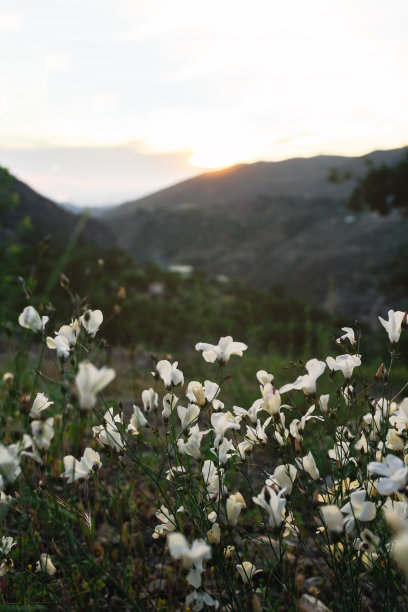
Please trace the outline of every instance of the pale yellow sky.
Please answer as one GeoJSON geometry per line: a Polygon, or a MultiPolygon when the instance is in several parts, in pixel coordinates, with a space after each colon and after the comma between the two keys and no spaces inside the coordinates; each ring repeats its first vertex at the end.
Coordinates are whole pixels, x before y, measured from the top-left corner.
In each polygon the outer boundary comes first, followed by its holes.
{"type": "Polygon", "coordinates": [[[402,0],[344,0],[339,3],[316,0],[197,1],[193,0],[39,0],[3,0],[0,6],[0,48],[3,59],[0,98],[0,163],[53,198],[87,204],[105,204],[133,198],[204,170],[243,161],[272,160],[320,154],[360,155],[374,149],[400,147],[408,144],[408,44],[406,34],[408,22],[408,3],[402,0]]]}

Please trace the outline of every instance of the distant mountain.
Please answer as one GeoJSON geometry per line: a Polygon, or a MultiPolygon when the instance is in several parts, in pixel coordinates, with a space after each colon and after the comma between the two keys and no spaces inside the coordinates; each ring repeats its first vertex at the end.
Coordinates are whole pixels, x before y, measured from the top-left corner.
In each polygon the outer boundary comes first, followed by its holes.
{"type": "MultiPolygon", "coordinates": [[[[17,205],[11,209],[0,209],[0,238],[3,232],[13,232],[16,225],[28,216],[33,230],[24,233],[24,242],[29,243],[38,243],[49,234],[53,243],[60,245],[66,244],[80,219],[80,216],[64,209],[48,198],[41,195],[32,189],[26,184],[12,176],[10,182],[6,189],[17,196],[17,205]]],[[[115,245],[116,240],[114,235],[107,225],[95,219],[87,218],[79,237],[79,244],[92,244],[103,249],[115,245]]]]}
{"type": "Polygon", "coordinates": [[[238,165],[222,171],[207,173],[151,195],[109,210],[103,217],[115,233],[120,245],[129,250],[138,261],[151,260],[163,265],[186,264],[204,268],[212,272],[234,277],[260,287],[283,282],[292,294],[308,299],[329,309],[335,307],[337,311],[367,317],[388,307],[401,307],[394,300],[401,298],[397,293],[384,295],[378,292],[378,282],[389,274],[391,258],[399,255],[407,240],[408,221],[394,214],[384,218],[369,212],[350,214],[344,204],[359,177],[367,171],[367,162],[394,164],[401,158],[404,149],[389,151],[380,151],[358,158],[332,156],[238,165]],[[339,174],[351,177],[338,184],[329,183],[327,177],[331,168],[336,168],[339,174]]]}

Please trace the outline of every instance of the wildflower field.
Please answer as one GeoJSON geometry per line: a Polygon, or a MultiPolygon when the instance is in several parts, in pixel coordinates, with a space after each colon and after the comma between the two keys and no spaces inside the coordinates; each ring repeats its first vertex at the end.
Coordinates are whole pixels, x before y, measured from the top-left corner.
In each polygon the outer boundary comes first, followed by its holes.
{"type": "Polygon", "coordinates": [[[201,339],[184,354],[185,363],[165,353],[157,356],[144,352],[111,350],[104,338],[104,314],[71,293],[72,315],[65,321],[26,290],[27,305],[18,313],[2,357],[0,475],[1,556],[0,575],[1,609],[20,610],[302,610],[406,610],[408,599],[408,511],[407,494],[408,469],[407,438],[406,359],[401,342],[408,314],[390,309],[386,317],[379,316],[377,333],[388,341],[381,360],[371,368],[370,355],[364,356],[364,336],[358,323],[341,330],[330,346],[330,355],[311,355],[296,363],[251,352],[251,347],[229,336],[201,339]]]}

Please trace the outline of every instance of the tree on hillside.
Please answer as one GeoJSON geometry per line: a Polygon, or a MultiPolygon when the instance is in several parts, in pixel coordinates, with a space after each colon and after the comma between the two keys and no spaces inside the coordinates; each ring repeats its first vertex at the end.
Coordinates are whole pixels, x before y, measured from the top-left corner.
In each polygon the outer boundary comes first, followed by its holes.
{"type": "Polygon", "coordinates": [[[382,165],[377,167],[370,163],[368,170],[364,177],[359,178],[356,186],[348,200],[347,205],[351,210],[360,211],[367,207],[383,215],[389,214],[393,209],[397,209],[402,216],[408,216],[408,150],[404,156],[398,163],[393,166],[382,165]]]}

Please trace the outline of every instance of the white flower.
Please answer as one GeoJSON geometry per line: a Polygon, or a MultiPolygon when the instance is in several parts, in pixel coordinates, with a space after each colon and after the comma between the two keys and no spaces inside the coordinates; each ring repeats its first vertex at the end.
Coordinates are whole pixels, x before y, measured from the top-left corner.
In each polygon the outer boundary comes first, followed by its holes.
{"type": "Polygon", "coordinates": [[[163,398],[163,408],[162,415],[163,419],[167,420],[170,418],[173,411],[176,406],[178,401],[178,397],[171,393],[167,393],[163,398]]]}
{"type": "Polygon", "coordinates": [[[133,405],[133,409],[134,411],[131,417],[127,429],[128,433],[129,432],[133,435],[139,435],[140,432],[139,429],[145,427],[149,427],[149,423],[143,414],[138,406],[133,405]]]}
{"type": "Polygon", "coordinates": [[[218,458],[219,463],[222,464],[227,463],[228,460],[235,451],[234,446],[232,440],[229,440],[225,437],[219,445],[217,449],[211,447],[211,452],[213,452],[218,458]],[[228,452],[232,449],[233,453],[228,452]]]}
{"type": "Polygon", "coordinates": [[[4,557],[8,556],[14,546],[15,547],[18,543],[14,541],[12,537],[8,536],[7,537],[3,536],[2,539],[0,546],[0,557],[4,557]]]}
{"type": "Polygon", "coordinates": [[[352,375],[354,368],[361,365],[361,355],[352,355],[346,354],[337,356],[335,360],[332,356],[328,356],[326,360],[328,367],[333,371],[341,371],[346,379],[350,379],[352,375]]]}
{"type": "Polygon", "coordinates": [[[323,373],[326,367],[325,363],[314,358],[308,361],[305,366],[308,374],[298,377],[294,383],[285,385],[278,391],[282,394],[291,390],[303,390],[304,394],[308,395],[316,393],[316,381],[323,373]]]}
{"type": "Polygon", "coordinates": [[[79,402],[82,409],[90,410],[96,404],[96,394],[106,387],[115,377],[115,372],[112,368],[102,367],[99,371],[94,365],[89,362],[83,362],[79,364],[79,370],[76,376],[75,381],[79,394],[79,402]]]}
{"type": "Polygon", "coordinates": [[[197,419],[200,413],[200,407],[194,404],[190,404],[187,408],[183,406],[179,405],[177,408],[177,412],[181,422],[181,426],[183,430],[185,429],[193,422],[197,419]]]}
{"type": "Polygon", "coordinates": [[[320,508],[320,512],[323,518],[325,525],[329,531],[332,531],[336,533],[340,533],[343,531],[344,521],[343,516],[339,508],[335,505],[329,505],[325,505],[320,508]]]}
{"type": "Polygon", "coordinates": [[[222,365],[229,361],[230,357],[234,355],[242,356],[244,351],[248,348],[246,344],[239,342],[234,342],[231,336],[221,337],[219,341],[218,345],[214,345],[206,343],[197,343],[195,347],[196,351],[203,351],[203,357],[206,362],[214,363],[216,360],[222,365]]]}
{"type": "Polygon", "coordinates": [[[65,335],[57,335],[53,338],[49,336],[46,339],[47,347],[53,350],[57,350],[58,357],[62,362],[67,360],[72,350],[69,341],[65,335]]]}
{"type": "Polygon", "coordinates": [[[145,412],[150,412],[153,408],[157,408],[158,406],[158,395],[154,390],[153,388],[150,388],[142,391],[142,399],[143,405],[145,412]]]}
{"type": "Polygon", "coordinates": [[[45,326],[49,319],[49,317],[47,316],[40,317],[40,316],[36,309],[32,306],[27,306],[20,315],[18,321],[20,325],[24,328],[29,329],[35,333],[44,330],[45,326]]]}
{"type": "Polygon", "coordinates": [[[49,575],[51,576],[55,574],[57,570],[56,569],[52,562],[50,555],[46,554],[47,553],[43,553],[40,555],[40,559],[36,564],[36,572],[45,572],[49,575]]]}
{"type": "Polygon", "coordinates": [[[227,493],[227,490],[223,483],[224,477],[224,470],[220,469],[218,475],[218,471],[213,461],[211,460],[205,460],[203,466],[202,473],[207,494],[212,498],[217,498],[221,494],[227,493]]]}
{"type": "Polygon", "coordinates": [[[388,333],[389,339],[391,343],[395,344],[399,341],[403,326],[405,326],[407,322],[407,313],[400,311],[388,310],[388,321],[384,320],[383,318],[379,317],[381,323],[388,333]]]}
{"type": "Polygon", "coordinates": [[[219,524],[215,522],[212,526],[210,530],[207,531],[207,535],[209,543],[212,544],[220,544],[221,532],[219,524]]]}
{"type": "Polygon", "coordinates": [[[173,386],[177,386],[184,383],[184,376],[181,370],[177,369],[178,362],[174,362],[173,364],[166,360],[162,360],[157,363],[156,369],[160,377],[163,381],[166,387],[169,389],[173,386]]]}
{"type": "Polygon", "coordinates": [[[231,496],[227,499],[226,506],[228,522],[233,526],[237,525],[238,517],[241,511],[242,507],[241,503],[234,500],[235,499],[231,496]]]}
{"type": "Polygon", "coordinates": [[[266,383],[262,390],[262,394],[264,402],[263,409],[271,415],[279,414],[281,406],[281,397],[279,391],[270,383],[266,383]]]}
{"type": "Polygon", "coordinates": [[[240,429],[240,417],[235,417],[229,412],[225,413],[216,413],[212,414],[211,419],[211,424],[216,435],[214,442],[214,447],[217,448],[226,431],[230,429],[240,429]]]}
{"type": "Polygon", "coordinates": [[[244,417],[248,417],[252,423],[256,424],[258,419],[257,415],[260,411],[264,409],[264,399],[263,398],[256,400],[248,410],[234,405],[233,409],[234,413],[238,416],[244,417]]]}
{"type": "Polygon", "coordinates": [[[31,419],[36,419],[41,412],[46,409],[50,406],[54,404],[54,402],[49,400],[43,393],[37,393],[36,397],[31,408],[29,415],[31,419]]]}
{"type": "Polygon", "coordinates": [[[53,425],[54,421],[53,416],[44,421],[35,420],[31,422],[31,429],[33,438],[38,448],[42,450],[46,450],[49,448],[51,441],[54,436],[54,432],[53,425]]]}
{"type": "Polygon", "coordinates": [[[256,573],[258,573],[262,570],[256,570],[256,566],[251,563],[245,560],[242,564],[236,564],[236,568],[244,584],[252,583],[251,582],[256,573]]]}
{"type": "Polygon", "coordinates": [[[355,458],[351,457],[350,452],[350,443],[343,440],[338,440],[335,444],[333,448],[328,451],[328,456],[332,459],[339,462],[343,465],[345,465],[351,462],[355,463],[355,458]]]}
{"type": "Polygon", "coordinates": [[[103,321],[103,315],[101,311],[97,310],[93,311],[89,309],[80,317],[80,321],[87,333],[90,338],[94,338],[99,328],[103,321]]]}
{"type": "Polygon", "coordinates": [[[273,384],[274,380],[274,376],[264,370],[259,370],[256,374],[256,376],[261,385],[261,391],[263,386],[264,386],[268,383],[273,384]]]}
{"type": "Polygon", "coordinates": [[[189,437],[187,441],[181,445],[181,451],[193,457],[197,460],[201,459],[201,454],[200,447],[203,436],[209,432],[207,431],[200,431],[197,423],[196,425],[190,428],[189,433],[189,437]]]}
{"type": "Polygon", "coordinates": [[[326,413],[328,410],[328,404],[330,396],[329,394],[324,394],[326,395],[321,395],[319,399],[319,404],[320,410],[324,413],[326,413]]]}
{"type": "Polygon", "coordinates": [[[404,497],[403,501],[397,501],[387,498],[382,508],[385,518],[387,522],[393,530],[397,532],[399,531],[408,530],[408,503],[405,497],[404,497]]]}
{"type": "Polygon", "coordinates": [[[311,451],[307,455],[302,458],[296,458],[296,463],[299,468],[302,469],[310,475],[313,480],[317,480],[320,478],[320,474],[311,451]]]}
{"type": "Polygon", "coordinates": [[[352,328],[348,327],[343,327],[341,330],[347,332],[342,336],[338,338],[337,337],[336,343],[340,344],[347,339],[348,339],[351,345],[357,344],[356,343],[354,330],[352,328]]]}
{"type": "Polygon", "coordinates": [[[185,608],[194,610],[194,612],[199,612],[203,609],[204,605],[213,607],[217,610],[219,606],[219,602],[211,597],[207,592],[194,590],[186,596],[185,604],[185,608]],[[191,603],[193,605],[191,608],[191,603]]]}
{"type": "Polygon", "coordinates": [[[266,480],[266,485],[270,486],[273,484],[284,490],[285,494],[290,495],[292,491],[293,485],[295,479],[297,474],[297,470],[295,466],[290,464],[285,464],[277,466],[273,474],[274,475],[270,475],[268,480],[266,480]]]}
{"type": "Polygon", "coordinates": [[[305,415],[302,416],[300,420],[296,419],[292,420],[290,427],[290,432],[292,436],[300,441],[303,439],[300,432],[302,432],[306,426],[306,422],[312,419],[323,421],[324,419],[322,416],[314,415],[313,414],[315,407],[313,404],[307,411],[305,415]]]}
{"type": "Polygon", "coordinates": [[[59,330],[55,335],[57,336],[61,336],[65,337],[71,349],[75,346],[80,330],[79,321],[76,319],[69,325],[65,325],[61,326],[59,330]]]}
{"type": "Polygon", "coordinates": [[[187,388],[186,395],[191,403],[196,403],[202,408],[207,402],[211,404],[216,411],[225,405],[220,401],[216,399],[220,391],[220,388],[218,384],[208,380],[206,380],[203,387],[198,381],[191,381],[187,388]]]}
{"type": "Polygon", "coordinates": [[[374,519],[376,515],[376,508],[374,503],[369,501],[365,501],[366,495],[366,490],[358,490],[350,494],[350,501],[341,508],[341,512],[347,515],[344,520],[344,525],[347,533],[351,534],[354,530],[355,524],[355,519],[364,522],[368,522],[374,519]]]}
{"type": "Polygon", "coordinates": [[[408,547],[408,531],[402,531],[397,537],[392,540],[390,549],[390,553],[392,557],[398,564],[406,579],[408,579],[408,553],[407,555],[408,547]]]}
{"type": "Polygon", "coordinates": [[[14,481],[21,472],[20,463],[20,453],[21,449],[19,444],[14,444],[7,446],[0,444],[0,474],[6,481],[10,482],[14,481]]]}
{"type": "MultiPolygon", "coordinates": [[[[172,532],[176,530],[177,526],[177,521],[175,515],[170,512],[163,504],[155,514],[155,515],[161,523],[155,527],[153,535],[152,534],[153,539],[158,539],[159,537],[164,535],[168,532],[172,532]]],[[[185,511],[182,505],[175,513],[182,513],[185,511]]]]}
{"type": "Polygon", "coordinates": [[[71,455],[64,457],[63,461],[65,470],[60,476],[67,479],[67,483],[69,484],[77,480],[82,479],[88,480],[91,475],[100,468],[102,464],[99,453],[90,448],[86,448],[83,456],[79,461],[71,455]]]}
{"type": "Polygon", "coordinates": [[[387,430],[386,441],[386,447],[396,452],[403,451],[405,442],[404,441],[403,435],[398,432],[395,429],[391,428],[387,430]]]}
{"type": "Polygon", "coordinates": [[[201,587],[201,573],[203,570],[203,561],[211,558],[211,548],[204,540],[200,539],[194,540],[190,547],[185,537],[180,533],[169,533],[167,537],[167,541],[170,554],[174,559],[181,559],[183,563],[183,567],[187,569],[191,568],[186,580],[196,588],[201,587]]]}
{"type": "Polygon", "coordinates": [[[258,496],[252,498],[254,503],[262,507],[268,513],[269,521],[269,525],[274,528],[276,528],[280,526],[285,516],[285,511],[286,499],[282,497],[285,492],[283,489],[277,493],[272,487],[264,486],[261,492],[258,496]]]}
{"type": "MultiPolygon", "coordinates": [[[[110,408],[104,415],[104,425],[96,426],[92,427],[94,437],[98,438],[101,443],[111,447],[117,451],[121,451],[124,447],[125,441],[123,436],[120,430],[123,426],[123,416],[119,414],[114,415],[114,409],[110,408]],[[119,424],[121,427],[117,428],[119,424]]],[[[136,430],[138,425],[141,426],[141,421],[135,425],[136,430]]],[[[133,416],[137,413],[136,409],[133,416]]],[[[138,407],[134,406],[134,410],[138,407]]],[[[135,430],[131,430],[133,434],[135,430]]],[[[139,410],[140,415],[143,417],[139,410]]]]}
{"type": "Polygon", "coordinates": [[[408,476],[408,468],[401,459],[393,455],[389,454],[385,457],[384,463],[376,462],[370,462],[367,467],[368,473],[377,474],[384,477],[379,479],[376,485],[377,491],[382,495],[389,495],[403,488],[407,482],[408,476]]]}

